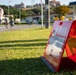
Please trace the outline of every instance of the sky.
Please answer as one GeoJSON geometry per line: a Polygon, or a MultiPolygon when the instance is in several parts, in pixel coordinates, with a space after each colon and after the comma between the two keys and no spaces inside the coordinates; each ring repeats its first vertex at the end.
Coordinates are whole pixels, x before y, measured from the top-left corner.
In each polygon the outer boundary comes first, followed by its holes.
{"type": "MultiPolygon", "coordinates": [[[[20,4],[22,2],[26,5],[32,5],[38,3],[40,3],[41,0],[0,0],[0,5],[10,5],[14,6],[16,4],[20,4]]],[[[76,0],[57,0],[55,1],[60,1],[60,4],[63,5],[63,4],[68,5],[70,1],[71,2],[76,1],[76,0]]],[[[42,0],[43,3],[45,3],[45,0],[42,0]]],[[[48,0],[51,1],[53,0],[48,0]]]]}

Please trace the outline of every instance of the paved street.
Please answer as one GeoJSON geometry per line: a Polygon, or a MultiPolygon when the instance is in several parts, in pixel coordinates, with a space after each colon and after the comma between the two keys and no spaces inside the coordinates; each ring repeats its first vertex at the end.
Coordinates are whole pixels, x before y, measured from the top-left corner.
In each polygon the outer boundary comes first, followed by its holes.
{"type": "Polygon", "coordinates": [[[7,29],[4,24],[3,27],[1,24],[0,26],[0,32],[12,30],[24,29],[29,28],[38,28],[42,26],[40,25],[33,24],[31,25],[14,25],[14,27],[12,28],[10,28],[9,24],[7,29]]]}

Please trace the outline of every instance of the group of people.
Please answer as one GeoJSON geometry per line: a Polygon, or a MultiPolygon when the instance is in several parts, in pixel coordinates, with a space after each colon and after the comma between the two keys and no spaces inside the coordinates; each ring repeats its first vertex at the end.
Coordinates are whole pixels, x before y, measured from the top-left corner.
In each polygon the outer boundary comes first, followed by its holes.
{"type": "Polygon", "coordinates": [[[5,24],[6,28],[8,28],[9,24],[11,29],[14,25],[14,19],[11,18],[9,21],[6,17],[5,20],[5,24]]]}
{"type": "MultiPolygon", "coordinates": [[[[10,18],[10,20],[6,17],[5,16],[4,23],[7,29],[8,28],[9,24],[11,29],[14,25],[14,19],[12,18],[10,18]]],[[[0,7],[0,24],[2,24],[2,21],[4,13],[3,9],[0,7]]]]}

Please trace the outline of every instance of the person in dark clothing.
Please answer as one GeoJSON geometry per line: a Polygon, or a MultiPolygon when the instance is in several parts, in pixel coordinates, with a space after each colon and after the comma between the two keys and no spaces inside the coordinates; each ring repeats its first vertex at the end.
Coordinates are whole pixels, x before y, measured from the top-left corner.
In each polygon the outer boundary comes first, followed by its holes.
{"type": "Polygon", "coordinates": [[[11,29],[14,25],[14,20],[12,18],[10,21],[10,27],[11,29]]]}
{"type": "Polygon", "coordinates": [[[0,18],[0,24],[2,24],[2,20],[0,18]]]}

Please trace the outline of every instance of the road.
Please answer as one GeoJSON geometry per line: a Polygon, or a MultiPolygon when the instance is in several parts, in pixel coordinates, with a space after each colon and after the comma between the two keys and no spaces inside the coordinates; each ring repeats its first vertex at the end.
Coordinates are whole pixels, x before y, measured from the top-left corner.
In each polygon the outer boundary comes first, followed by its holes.
{"type": "Polygon", "coordinates": [[[14,30],[16,30],[29,28],[40,28],[42,26],[40,25],[33,24],[31,25],[14,25],[14,27],[12,28],[10,28],[9,24],[7,29],[5,26],[6,25],[0,25],[0,32],[7,31],[11,30],[9,31],[14,30]]]}

